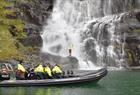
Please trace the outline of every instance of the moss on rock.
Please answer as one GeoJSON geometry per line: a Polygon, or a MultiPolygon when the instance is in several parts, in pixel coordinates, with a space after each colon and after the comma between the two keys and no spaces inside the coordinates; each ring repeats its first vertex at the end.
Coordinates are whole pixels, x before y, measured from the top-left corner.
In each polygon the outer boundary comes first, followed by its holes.
{"type": "Polygon", "coordinates": [[[6,60],[14,58],[19,59],[23,59],[24,57],[22,52],[20,51],[19,50],[16,45],[17,39],[18,38],[20,38],[25,36],[27,35],[23,33],[23,27],[24,25],[22,20],[21,22],[21,20],[17,18],[13,19],[12,18],[8,18],[6,15],[16,16],[16,9],[12,8],[4,8],[8,6],[13,6],[13,3],[10,2],[5,0],[1,0],[0,3],[1,7],[0,5],[0,60],[6,60]],[[14,25],[16,28],[16,32],[14,29],[13,32],[15,32],[16,35],[17,33],[16,37],[13,37],[9,30],[9,26],[12,25],[14,25]]]}
{"type": "Polygon", "coordinates": [[[134,29],[133,32],[140,32],[140,28],[138,29],[134,29]]]}

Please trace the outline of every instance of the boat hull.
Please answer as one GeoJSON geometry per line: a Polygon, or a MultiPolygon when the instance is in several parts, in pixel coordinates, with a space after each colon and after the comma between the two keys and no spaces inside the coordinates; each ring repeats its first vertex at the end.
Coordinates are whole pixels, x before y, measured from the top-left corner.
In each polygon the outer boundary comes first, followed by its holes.
{"type": "Polygon", "coordinates": [[[41,86],[56,85],[71,84],[81,83],[88,82],[97,82],[101,79],[107,74],[107,70],[105,68],[101,69],[97,71],[88,71],[90,72],[84,75],[81,75],[73,77],[68,78],[56,79],[52,79],[36,80],[5,80],[0,82],[0,87],[15,87],[20,86],[18,87],[27,86],[41,86]]]}

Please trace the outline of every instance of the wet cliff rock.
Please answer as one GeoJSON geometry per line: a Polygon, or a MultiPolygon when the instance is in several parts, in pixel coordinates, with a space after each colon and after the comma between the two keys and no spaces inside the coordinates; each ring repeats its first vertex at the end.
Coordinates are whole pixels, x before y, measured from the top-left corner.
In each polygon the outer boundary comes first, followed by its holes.
{"type": "Polygon", "coordinates": [[[139,47],[140,41],[140,17],[139,19],[140,15],[140,11],[136,12],[133,14],[133,18],[132,16],[128,21],[127,19],[128,24],[128,28],[129,28],[127,32],[125,33],[126,37],[125,42],[125,51],[126,55],[125,57],[127,61],[130,66],[136,66],[140,65],[140,55],[139,57],[140,53],[140,45],[139,47]]]}
{"type": "Polygon", "coordinates": [[[86,26],[87,28],[88,29],[83,32],[82,37],[84,46],[83,50],[85,51],[85,54],[89,60],[90,60],[98,65],[100,65],[100,63],[98,62],[105,63],[109,66],[115,66],[119,67],[120,65],[124,67],[129,66],[136,66],[140,65],[140,45],[139,47],[140,41],[140,26],[139,15],[140,11],[138,10],[136,11],[126,12],[124,13],[107,16],[101,18],[97,18],[97,19],[92,21],[86,26]]]}
{"type": "Polygon", "coordinates": [[[53,5],[53,0],[0,0],[0,31],[1,29],[0,36],[0,61],[11,60],[23,60],[30,59],[32,54],[35,54],[35,56],[38,56],[38,54],[42,45],[42,39],[40,35],[42,30],[43,25],[45,24],[47,19],[50,15],[52,11],[53,5]]]}
{"type": "Polygon", "coordinates": [[[30,0],[30,2],[25,0],[26,1],[15,2],[15,5],[19,10],[20,8],[18,17],[22,19],[23,20],[25,25],[24,26],[23,30],[27,35],[27,37],[22,39],[19,39],[22,44],[23,42],[23,45],[30,46],[37,45],[35,46],[41,47],[42,41],[40,36],[39,38],[40,34],[40,33],[44,24],[46,23],[46,19],[50,16],[53,6],[53,0],[30,0]],[[34,40],[35,39],[37,40],[34,40]]]}
{"type": "Polygon", "coordinates": [[[52,65],[59,64],[60,64],[63,69],[77,69],[79,65],[78,62],[79,61],[76,57],[72,56],[68,56],[64,57],[58,55],[54,55],[47,53],[40,53],[40,56],[43,61],[43,63],[48,63],[48,62],[52,64],[52,65]]]}

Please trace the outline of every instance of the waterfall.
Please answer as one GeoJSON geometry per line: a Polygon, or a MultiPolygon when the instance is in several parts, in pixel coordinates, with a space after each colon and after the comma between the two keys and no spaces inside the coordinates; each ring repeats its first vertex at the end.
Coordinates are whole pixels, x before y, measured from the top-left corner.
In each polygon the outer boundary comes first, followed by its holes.
{"type": "Polygon", "coordinates": [[[130,11],[137,6],[135,2],[139,0],[84,0],[56,0],[54,6],[52,14],[50,18],[48,19],[46,24],[43,29],[43,34],[41,35],[43,40],[42,52],[46,52],[55,55],[66,56],[70,55],[68,53],[68,49],[71,48],[72,50],[72,56],[75,56],[80,61],[79,63],[81,68],[85,67],[88,68],[94,68],[95,64],[99,66],[110,65],[117,65],[121,63],[120,60],[123,61],[124,52],[123,51],[124,39],[122,39],[122,35],[125,36],[125,34],[121,31],[118,29],[122,26],[119,24],[123,23],[124,18],[128,15],[127,11],[130,11]],[[121,46],[121,49],[120,48],[116,48],[115,45],[117,45],[121,46]]]}

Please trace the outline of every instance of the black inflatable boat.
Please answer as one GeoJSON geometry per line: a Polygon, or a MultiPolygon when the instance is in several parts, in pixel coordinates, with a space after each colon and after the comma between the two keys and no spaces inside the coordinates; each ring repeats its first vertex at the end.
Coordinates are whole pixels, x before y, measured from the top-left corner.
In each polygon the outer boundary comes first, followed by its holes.
{"type": "Polygon", "coordinates": [[[107,74],[107,69],[105,68],[101,68],[103,69],[95,70],[73,70],[73,74],[71,75],[65,75],[65,77],[60,79],[52,79],[36,80],[4,80],[0,82],[0,87],[9,87],[16,86],[14,87],[19,86],[17,87],[24,86],[40,86],[55,85],[70,84],[80,83],[87,82],[91,82],[89,81],[96,82],[97,82],[107,74]]]}

